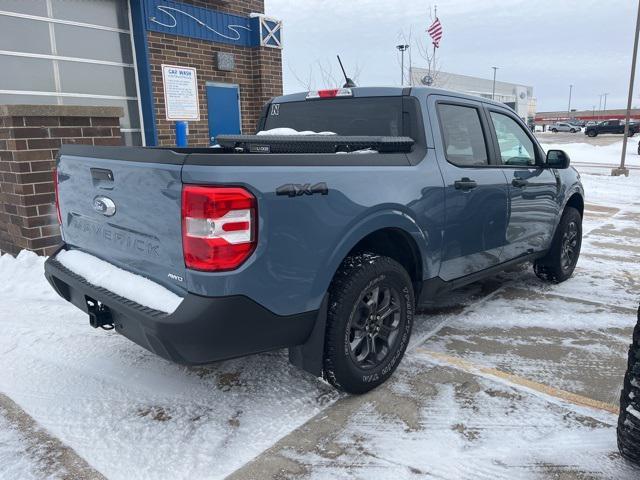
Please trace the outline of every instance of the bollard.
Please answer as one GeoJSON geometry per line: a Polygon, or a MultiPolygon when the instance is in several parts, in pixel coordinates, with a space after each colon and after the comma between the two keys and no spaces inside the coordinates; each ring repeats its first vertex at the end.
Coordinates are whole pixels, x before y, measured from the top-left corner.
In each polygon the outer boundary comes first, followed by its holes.
{"type": "Polygon", "coordinates": [[[188,147],[188,121],[177,121],[175,125],[176,137],[176,147],[188,147]]]}

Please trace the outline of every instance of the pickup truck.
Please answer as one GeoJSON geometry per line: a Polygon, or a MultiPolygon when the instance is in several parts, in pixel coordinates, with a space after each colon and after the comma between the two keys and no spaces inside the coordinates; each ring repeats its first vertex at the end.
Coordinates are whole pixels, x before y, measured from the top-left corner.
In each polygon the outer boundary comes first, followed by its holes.
{"type": "Polygon", "coordinates": [[[162,357],[185,364],[201,364],[287,347],[290,362],[345,391],[359,394],[375,387],[391,376],[407,348],[416,310],[449,291],[518,264],[532,261],[536,275],[548,282],[562,282],[571,276],[580,253],[584,191],[578,174],[569,164],[569,157],[561,150],[544,151],[524,123],[506,106],[493,101],[432,88],[357,88],[298,93],[274,98],[263,109],[258,127],[260,135],[218,136],[219,148],[170,148],[62,146],[56,165],[56,201],[64,244],[45,263],[45,275],[58,294],[88,314],[91,326],[114,330],[162,357]],[[278,136],[273,133],[295,130],[303,135],[278,136]]]}
{"type": "MultiPolygon", "coordinates": [[[[618,120],[607,120],[594,125],[587,126],[584,133],[590,137],[595,137],[600,134],[624,134],[625,126],[625,122],[618,120]]],[[[640,124],[632,122],[629,125],[629,137],[631,137],[640,131],[640,124]]]]}

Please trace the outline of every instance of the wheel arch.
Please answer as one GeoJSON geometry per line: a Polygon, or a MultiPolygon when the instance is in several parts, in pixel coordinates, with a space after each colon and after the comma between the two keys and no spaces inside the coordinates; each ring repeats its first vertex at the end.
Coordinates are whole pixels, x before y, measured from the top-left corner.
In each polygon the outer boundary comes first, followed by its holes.
{"type": "Polygon", "coordinates": [[[574,191],[569,197],[563,208],[563,213],[567,207],[572,207],[578,210],[581,216],[584,217],[584,201],[583,197],[580,192],[574,191]]]}

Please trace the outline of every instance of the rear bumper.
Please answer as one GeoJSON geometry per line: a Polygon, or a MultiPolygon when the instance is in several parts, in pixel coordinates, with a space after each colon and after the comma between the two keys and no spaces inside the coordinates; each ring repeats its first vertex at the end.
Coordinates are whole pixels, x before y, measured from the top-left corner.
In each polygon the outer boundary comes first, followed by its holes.
{"type": "Polygon", "coordinates": [[[202,364],[280,348],[297,346],[304,343],[312,331],[318,315],[317,311],[288,316],[278,316],[245,296],[210,297],[188,294],[175,312],[170,314],[151,309],[119,296],[103,288],[94,286],[66,268],[52,256],[45,262],[45,277],[60,296],[88,314],[87,297],[100,302],[109,308],[117,331],[137,344],[166,359],[185,364],[202,364]]]}

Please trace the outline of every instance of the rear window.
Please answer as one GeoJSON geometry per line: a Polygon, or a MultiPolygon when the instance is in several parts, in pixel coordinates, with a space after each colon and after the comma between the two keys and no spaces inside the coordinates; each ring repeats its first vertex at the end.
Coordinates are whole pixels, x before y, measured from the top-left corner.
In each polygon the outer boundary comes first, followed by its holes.
{"type": "Polygon", "coordinates": [[[279,104],[275,103],[270,106],[265,125],[265,130],[287,127],[300,131],[312,131],[316,132],[329,131],[341,135],[402,136],[402,97],[369,97],[367,98],[344,98],[312,100],[279,104]]]}

